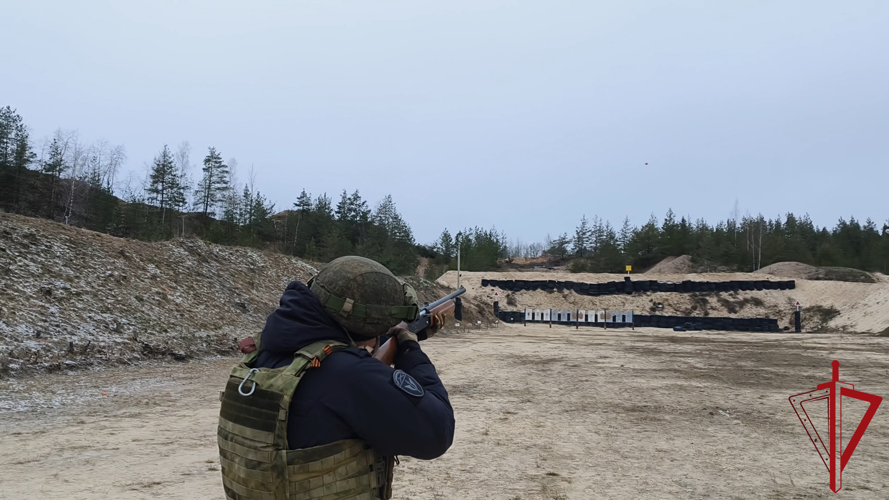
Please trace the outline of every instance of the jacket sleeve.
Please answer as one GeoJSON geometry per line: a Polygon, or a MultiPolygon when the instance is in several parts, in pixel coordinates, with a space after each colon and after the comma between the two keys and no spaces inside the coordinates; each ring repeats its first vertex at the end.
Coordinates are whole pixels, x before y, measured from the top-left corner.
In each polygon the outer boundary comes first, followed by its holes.
{"type": "Polygon", "coordinates": [[[386,455],[404,455],[422,459],[432,459],[443,455],[453,442],[455,423],[453,411],[447,393],[430,360],[417,346],[398,357],[395,367],[412,376],[425,389],[422,396],[413,396],[396,386],[394,379],[395,370],[366,355],[353,358],[335,378],[335,385],[324,400],[324,404],[350,427],[358,437],[370,443],[376,451],[386,455]]]}

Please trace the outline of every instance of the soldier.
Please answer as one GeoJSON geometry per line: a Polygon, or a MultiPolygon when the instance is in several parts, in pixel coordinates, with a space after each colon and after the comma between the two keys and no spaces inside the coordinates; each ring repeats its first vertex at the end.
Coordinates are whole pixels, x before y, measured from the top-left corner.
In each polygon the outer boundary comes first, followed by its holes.
{"type": "MultiPolygon", "coordinates": [[[[441,456],[452,445],[455,422],[448,395],[429,358],[421,351],[416,335],[395,325],[413,320],[419,311],[415,291],[378,262],[350,255],[332,261],[306,284],[291,281],[256,342],[256,351],[249,353],[233,371],[221,399],[218,437],[224,489],[228,500],[368,499],[390,499],[394,464],[400,454],[428,460],[441,456]],[[373,358],[366,348],[376,348],[382,334],[396,338],[398,349],[394,369],[373,358]]],[[[431,336],[444,321],[438,316],[426,333],[431,336]]]]}

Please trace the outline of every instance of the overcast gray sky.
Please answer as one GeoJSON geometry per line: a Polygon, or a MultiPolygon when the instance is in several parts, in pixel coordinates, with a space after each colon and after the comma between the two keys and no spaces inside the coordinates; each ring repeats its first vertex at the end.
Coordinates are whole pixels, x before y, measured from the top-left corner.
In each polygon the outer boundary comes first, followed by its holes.
{"type": "Polygon", "coordinates": [[[199,164],[209,145],[238,160],[241,181],[254,164],[258,187],[281,209],[290,207],[303,187],[313,194],[359,189],[373,204],[390,192],[420,242],[431,242],[445,227],[494,226],[528,242],[574,228],[582,214],[597,214],[618,226],[626,215],[637,225],[668,210],[713,221],[726,218],[738,198],[742,210],[773,216],[787,212],[809,213],[818,224],[832,226],[840,216],[883,221],[889,216],[886,194],[889,178],[889,7],[888,1],[637,1],[633,2],[403,1],[31,1],[5,2],[0,40],[0,105],[18,108],[38,140],[57,128],[78,129],[83,140],[104,139],[127,146],[129,169],[140,170],[164,145],[190,141],[193,164],[199,164]]]}

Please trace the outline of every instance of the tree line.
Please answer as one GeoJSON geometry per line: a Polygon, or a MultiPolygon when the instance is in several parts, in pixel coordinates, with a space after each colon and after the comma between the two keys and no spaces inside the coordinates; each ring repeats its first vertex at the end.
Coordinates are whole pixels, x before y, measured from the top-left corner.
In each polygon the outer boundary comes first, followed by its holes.
{"type": "Polygon", "coordinates": [[[723,271],[754,271],[776,262],[795,261],[817,266],[835,266],[889,273],[889,220],[880,225],[869,218],[862,222],[853,217],[840,219],[832,229],[815,225],[808,215],[798,216],[792,213],[768,219],[761,214],[741,216],[736,204],[733,216],[712,226],[701,218],[693,222],[684,217],[677,218],[670,209],[661,222],[654,214],[642,227],[632,226],[627,218],[619,229],[595,216],[591,220],[583,215],[573,234],[563,233],[554,239],[548,237],[542,245],[524,245],[520,242],[508,244],[508,257],[531,257],[545,254],[553,258],[567,261],[569,269],[576,272],[623,272],[626,264],[643,271],[669,256],[690,255],[704,270],[723,271]]]}
{"type": "MultiPolygon", "coordinates": [[[[360,255],[375,259],[399,274],[414,274],[421,256],[434,261],[427,268],[427,277],[451,264],[432,247],[418,244],[390,194],[372,206],[355,190],[350,194],[344,189],[336,202],[324,192],[314,197],[304,189],[291,206],[280,211],[255,186],[255,174],[251,167],[246,183],[237,181],[237,159],[226,160],[216,148],[211,146],[194,172],[190,145],[186,141],[173,148],[165,144],[147,165],[142,179],[130,175],[123,183],[118,177],[127,159],[125,147],[104,142],[84,143],[76,131],[59,130],[36,146],[22,117],[10,106],[0,109],[0,210],[44,218],[121,237],[153,241],[193,235],[214,243],[265,248],[310,260],[325,262],[344,255],[360,255]]],[[[494,267],[506,251],[498,236],[496,248],[486,247],[488,231],[474,229],[458,232],[457,239],[467,235],[463,253],[468,265],[477,269],[494,267]]]]}
{"type": "Polygon", "coordinates": [[[252,167],[245,182],[238,181],[236,158],[225,159],[219,150],[210,146],[198,165],[191,165],[191,148],[186,141],[173,148],[163,145],[146,167],[144,177],[119,178],[127,159],[125,147],[101,140],[85,144],[75,131],[58,130],[36,146],[22,117],[10,107],[0,108],[0,210],[45,218],[118,236],[153,241],[193,235],[214,243],[264,248],[322,263],[343,255],[361,255],[378,260],[398,274],[413,274],[424,257],[426,277],[435,278],[447,269],[456,269],[458,247],[463,270],[480,271],[495,269],[518,258],[545,257],[562,263],[575,272],[622,272],[627,264],[642,271],[668,256],[691,255],[704,269],[750,271],[779,261],[796,261],[819,266],[840,266],[889,273],[889,221],[878,226],[873,220],[840,219],[832,229],[816,226],[807,215],[787,214],[783,217],[741,216],[737,204],[732,216],[712,226],[701,219],[692,221],[668,211],[662,221],[653,215],[643,226],[633,226],[627,218],[618,229],[596,216],[582,217],[574,232],[526,245],[520,240],[509,241],[502,231],[477,227],[461,229],[452,235],[446,228],[432,244],[418,244],[390,194],[371,206],[357,191],[342,191],[336,200],[325,193],[313,196],[304,189],[290,206],[280,210],[257,189],[252,167]]]}

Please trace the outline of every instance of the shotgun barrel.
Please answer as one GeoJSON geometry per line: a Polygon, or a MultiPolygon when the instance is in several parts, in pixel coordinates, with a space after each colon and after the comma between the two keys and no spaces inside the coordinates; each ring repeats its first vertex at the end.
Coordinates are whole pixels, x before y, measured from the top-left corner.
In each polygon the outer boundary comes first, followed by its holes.
{"type": "MultiPolygon", "coordinates": [[[[427,329],[430,325],[432,316],[436,314],[445,314],[453,312],[454,317],[458,320],[462,320],[462,304],[460,296],[467,291],[463,286],[459,289],[431,303],[427,303],[421,308],[417,317],[414,321],[406,325],[411,332],[417,335],[418,340],[424,340],[428,338],[427,329]]],[[[390,366],[394,363],[397,352],[397,342],[395,337],[391,337],[375,349],[373,357],[390,366]]],[[[398,324],[403,328],[404,323],[398,324]]]]}
{"type": "Polygon", "coordinates": [[[425,331],[430,325],[431,316],[439,312],[446,312],[437,310],[445,308],[451,309],[448,303],[453,300],[453,305],[454,317],[458,320],[462,320],[462,304],[460,296],[467,291],[462,285],[459,289],[431,303],[425,304],[420,310],[416,319],[408,325],[408,329],[412,332],[418,335],[419,340],[425,340],[427,337],[425,331]]]}

